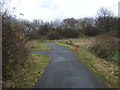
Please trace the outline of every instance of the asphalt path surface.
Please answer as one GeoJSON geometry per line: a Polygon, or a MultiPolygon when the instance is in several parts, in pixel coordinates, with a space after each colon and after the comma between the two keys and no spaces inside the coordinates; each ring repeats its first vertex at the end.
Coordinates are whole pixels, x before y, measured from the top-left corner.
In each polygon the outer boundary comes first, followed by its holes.
{"type": "Polygon", "coordinates": [[[75,55],[72,52],[72,51],[62,46],[57,45],[53,43],[47,43],[47,45],[49,45],[53,48],[50,50],[34,52],[32,53],[39,53],[51,56],[51,60],[44,72],[42,76],[38,80],[35,85],[35,88],[104,88],[106,87],[104,83],[98,78],[96,76],[88,66],[81,62],[79,58],[75,55]]]}

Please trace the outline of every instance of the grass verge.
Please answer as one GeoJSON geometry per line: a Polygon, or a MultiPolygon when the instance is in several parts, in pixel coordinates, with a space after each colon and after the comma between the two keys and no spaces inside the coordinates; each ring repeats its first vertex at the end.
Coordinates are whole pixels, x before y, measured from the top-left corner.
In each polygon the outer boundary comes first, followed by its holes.
{"type": "MultiPolygon", "coordinates": [[[[50,59],[50,56],[41,54],[31,54],[30,59],[31,60],[27,63],[28,65],[28,66],[24,74],[17,80],[16,80],[15,84],[16,82],[16,87],[19,88],[32,88],[37,80],[43,73],[44,69],[48,64],[50,59]]],[[[29,42],[28,41],[27,45],[30,49],[30,51],[41,51],[51,49],[51,47],[46,45],[45,43],[47,42],[43,41],[45,42],[41,42],[37,40],[34,40],[29,42]]]]}
{"type": "Polygon", "coordinates": [[[46,55],[38,54],[31,54],[31,58],[29,59],[31,59],[28,64],[29,64],[25,72],[22,76],[15,80],[16,86],[16,88],[32,88],[37,80],[39,77],[40,79],[40,77],[43,73],[45,67],[47,66],[50,59],[50,57],[46,55]]]}
{"type": "Polygon", "coordinates": [[[99,77],[106,83],[107,87],[112,88],[118,88],[118,66],[117,64],[110,61],[107,61],[98,57],[97,57],[89,51],[89,49],[83,46],[81,46],[79,47],[79,51],[77,52],[75,51],[75,47],[73,46],[68,45],[64,43],[59,43],[59,40],[57,44],[70,48],[80,59],[80,60],[88,65],[95,73],[98,77],[99,77]]]}
{"type": "Polygon", "coordinates": [[[31,48],[30,49],[30,51],[41,51],[51,49],[51,47],[46,45],[45,43],[49,41],[44,41],[42,42],[38,40],[31,40],[33,41],[29,41],[27,44],[27,47],[31,48]]]}
{"type": "MultiPolygon", "coordinates": [[[[4,88],[33,88],[35,83],[36,82],[38,78],[40,78],[44,71],[44,70],[47,66],[49,62],[51,57],[47,55],[39,54],[30,54],[29,57],[29,59],[25,62],[25,66],[24,66],[22,74],[18,76],[16,76],[12,78],[11,78],[8,80],[4,82],[4,88]]],[[[51,47],[46,45],[45,43],[47,42],[43,41],[45,42],[41,42],[37,40],[34,40],[29,42],[25,45],[29,48],[30,53],[31,51],[39,51],[51,49],[51,47]]]]}

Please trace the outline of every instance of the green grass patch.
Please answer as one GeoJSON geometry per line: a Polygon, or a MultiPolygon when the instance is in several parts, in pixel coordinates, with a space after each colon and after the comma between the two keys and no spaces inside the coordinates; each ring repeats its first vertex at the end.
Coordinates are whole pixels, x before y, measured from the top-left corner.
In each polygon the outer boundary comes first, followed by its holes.
{"type": "Polygon", "coordinates": [[[38,54],[32,54],[31,57],[31,59],[27,68],[24,74],[17,79],[15,81],[15,85],[16,83],[15,87],[18,88],[32,88],[39,77],[42,75],[45,68],[48,64],[50,59],[50,57],[46,55],[38,54]]]}
{"type": "MultiPolygon", "coordinates": [[[[24,74],[19,78],[15,80],[15,85],[16,83],[15,87],[18,88],[30,88],[34,87],[35,82],[39,79],[37,78],[40,78],[44,71],[45,67],[47,67],[48,64],[50,59],[50,56],[41,54],[31,54],[30,61],[27,62],[28,66],[24,74]]],[[[48,41],[41,42],[37,40],[34,40],[27,43],[28,48],[29,46],[30,51],[41,51],[51,49],[51,47],[46,45],[46,44],[48,41]]]]}
{"type": "Polygon", "coordinates": [[[92,53],[90,52],[89,48],[82,46],[79,47],[79,51],[77,52],[75,51],[75,47],[68,45],[64,43],[61,43],[61,40],[59,44],[59,41],[56,42],[58,42],[57,44],[64,46],[72,50],[74,54],[75,53],[80,59],[80,61],[81,61],[89,66],[98,77],[99,77],[106,83],[107,87],[112,88],[118,88],[118,65],[115,63],[111,61],[108,61],[98,57],[92,53]]]}
{"type": "MultiPolygon", "coordinates": [[[[22,74],[9,79],[9,80],[3,82],[4,88],[33,88],[35,83],[38,79],[39,78],[40,78],[43,73],[45,68],[46,68],[49,62],[51,57],[47,55],[39,54],[31,54],[30,53],[29,58],[25,63],[25,65],[23,69],[21,70],[23,71],[22,74]]],[[[25,45],[29,48],[30,52],[33,51],[39,51],[51,49],[51,47],[46,45],[46,44],[48,41],[41,42],[37,40],[34,40],[29,42],[25,45]]],[[[19,71],[18,75],[20,73],[19,71]]]]}
{"type": "Polygon", "coordinates": [[[27,44],[28,48],[29,46],[30,51],[41,51],[51,49],[51,47],[45,44],[48,42],[50,41],[47,41],[41,42],[38,40],[31,40],[33,41],[29,41],[27,44]]]}

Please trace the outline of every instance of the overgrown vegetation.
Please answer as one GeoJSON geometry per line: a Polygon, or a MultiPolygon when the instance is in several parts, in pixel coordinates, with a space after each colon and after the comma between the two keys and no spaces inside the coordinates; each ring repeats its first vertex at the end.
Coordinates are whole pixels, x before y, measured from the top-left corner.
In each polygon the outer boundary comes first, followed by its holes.
{"type": "Polygon", "coordinates": [[[3,72],[3,81],[5,80],[9,80],[9,78],[12,78],[16,76],[21,75],[24,71],[25,65],[28,58],[29,53],[27,47],[25,47],[26,41],[25,34],[18,21],[7,14],[5,14],[1,17],[3,18],[2,21],[2,28],[3,26],[2,30],[3,28],[2,35],[2,56],[3,62],[2,60],[3,72]]]}
{"type": "Polygon", "coordinates": [[[61,39],[62,37],[58,31],[51,31],[47,33],[47,36],[49,40],[61,39]]]}
{"type": "Polygon", "coordinates": [[[40,78],[40,77],[43,73],[45,67],[47,66],[50,59],[50,57],[46,55],[38,54],[31,54],[29,57],[29,59],[26,64],[26,69],[25,67],[24,73],[19,76],[16,76],[16,78],[10,78],[9,80],[5,80],[4,85],[3,83],[3,88],[33,88],[35,84],[36,83],[38,78],[40,78]]]}
{"type": "Polygon", "coordinates": [[[101,35],[97,37],[96,38],[96,39],[93,46],[91,47],[91,51],[92,51],[97,55],[100,57],[105,58],[107,59],[105,60],[112,60],[116,62],[118,62],[118,55],[120,55],[120,52],[118,48],[118,41],[119,39],[115,37],[113,37],[107,34],[103,34],[105,35],[101,35]]]}
{"type": "MultiPolygon", "coordinates": [[[[29,54],[28,59],[27,59],[24,67],[23,72],[19,72],[18,74],[20,74],[15,76],[16,77],[9,77],[9,79],[5,80],[4,80],[3,84],[3,88],[33,88],[35,83],[40,76],[41,76],[43,72],[45,67],[48,65],[50,58],[49,56],[40,54],[29,54]]],[[[27,42],[25,46],[28,47],[28,51],[36,51],[47,50],[51,48],[52,47],[50,47],[46,45],[45,46],[45,42],[41,42],[36,40],[31,41],[27,42]]],[[[12,68],[8,69],[11,70],[11,69],[12,68]]]]}
{"type": "Polygon", "coordinates": [[[15,85],[16,83],[15,87],[18,88],[33,88],[38,79],[39,78],[40,78],[44,71],[44,68],[47,66],[50,59],[50,57],[46,55],[38,54],[32,54],[30,58],[28,59],[30,59],[28,63],[29,65],[24,74],[23,75],[22,74],[20,78],[19,76],[19,78],[15,80],[15,85]]]}

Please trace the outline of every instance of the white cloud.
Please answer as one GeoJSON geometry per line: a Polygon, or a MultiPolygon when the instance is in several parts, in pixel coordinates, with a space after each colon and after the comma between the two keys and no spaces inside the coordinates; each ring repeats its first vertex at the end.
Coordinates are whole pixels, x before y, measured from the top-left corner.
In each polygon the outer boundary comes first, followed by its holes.
{"type": "Polygon", "coordinates": [[[11,4],[11,7],[16,7],[16,11],[15,13],[18,17],[25,18],[31,20],[36,19],[40,19],[45,21],[48,20],[46,21],[57,19],[71,18],[71,17],[75,18],[86,17],[91,17],[95,16],[98,9],[100,9],[100,7],[105,7],[113,11],[117,16],[118,8],[117,10],[118,5],[118,1],[120,0],[13,0],[11,4]],[[25,16],[21,16],[18,14],[23,13],[24,15],[25,16]]]}

